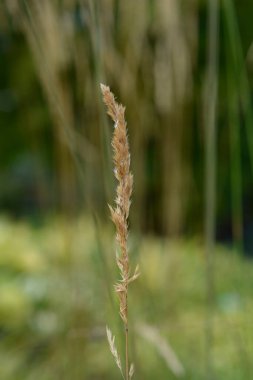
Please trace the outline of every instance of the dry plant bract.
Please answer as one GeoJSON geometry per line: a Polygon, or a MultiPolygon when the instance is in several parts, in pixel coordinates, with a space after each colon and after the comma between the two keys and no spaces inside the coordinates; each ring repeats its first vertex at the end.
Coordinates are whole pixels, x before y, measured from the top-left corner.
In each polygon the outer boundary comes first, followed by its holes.
{"type": "Polygon", "coordinates": [[[120,273],[121,278],[115,285],[115,290],[119,298],[120,315],[124,324],[125,334],[125,375],[123,372],[120,359],[115,345],[114,338],[110,330],[107,327],[107,335],[111,351],[124,379],[127,380],[131,379],[134,373],[134,367],[132,363],[129,369],[128,340],[128,285],[132,282],[139,276],[138,265],[132,275],[130,269],[127,241],[128,237],[128,221],[133,183],[133,177],[130,171],[130,159],[129,146],[127,132],[127,125],[125,119],[125,109],[122,105],[117,103],[114,96],[109,87],[101,84],[101,88],[104,102],[107,108],[107,112],[114,122],[114,131],[112,141],[114,164],[114,173],[118,183],[116,191],[115,207],[109,206],[112,220],[116,228],[116,239],[120,252],[116,254],[116,260],[120,273]]]}

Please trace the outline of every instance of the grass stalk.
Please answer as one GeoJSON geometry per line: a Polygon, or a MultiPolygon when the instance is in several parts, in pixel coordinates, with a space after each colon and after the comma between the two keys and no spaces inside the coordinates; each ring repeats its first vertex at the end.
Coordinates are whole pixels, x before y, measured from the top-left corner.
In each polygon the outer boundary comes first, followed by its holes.
{"type": "Polygon", "coordinates": [[[243,249],[243,218],[242,195],[242,179],[241,156],[241,142],[240,129],[239,106],[240,102],[239,102],[237,90],[233,84],[233,71],[229,66],[227,70],[228,74],[227,85],[228,109],[228,116],[230,139],[230,154],[231,176],[231,197],[232,219],[232,229],[234,242],[237,252],[242,253],[243,249]]]}
{"type": "Polygon", "coordinates": [[[207,317],[206,320],[206,362],[207,380],[213,380],[213,375],[212,345],[213,343],[213,321],[212,317],[214,300],[214,276],[213,259],[215,239],[216,221],[216,162],[217,157],[216,146],[216,126],[217,112],[218,90],[218,68],[219,46],[219,0],[208,0],[208,39],[207,62],[206,93],[205,91],[205,112],[206,118],[205,122],[206,132],[205,171],[205,242],[206,282],[207,317]]]}
{"type": "Polygon", "coordinates": [[[138,265],[133,273],[131,273],[129,262],[128,248],[127,244],[128,240],[128,221],[133,183],[133,177],[130,171],[130,156],[127,132],[127,125],[125,119],[125,109],[122,105],[117,103],[113,94],[107,86],[101,84],[101,88],[104,102],[107,108],[107,112],[114,122],[114,131],[112,141],[112,145],[114,153],[114,173],[118,183],[116,191],[115,207],[109,206],[112,220],[116,228],[116,242],[120,252],[116,251],[116,261],[120,274],[120,280],[116,283],[114,287],[119,299],[119,313],[124,325],[125,337],[125,370],[123,371],[120,358],[114,342],[115,340],[110,330],[107,327],[107,335],[111,351],[114,357],[116,363],[124,379],[129,380],[133,377],[134,367],[132,363],[129,367],[129,340],[128,317],[128,288],[130,283],[136,280],[139,275],[138,265]]]}
{"type": "Polygon", "coordinates": [[[232,64],[234,68],[234,81],[238,88],[238,96],[240,99],[240,103],[243,117],[245,124],[251,167],[253,173],[253,136],[252,131],[253,117],[251,96],[251,92],[248,75],[245,66],[245,59],[242,46],[242,42],[239,29],[238,22],[236,15],[234,2],[230,0],[224,0],[222,3],[223,7],[225,26],[227,34],[228,44],[231,51],[231,61],[230,65],[232,64]]]}

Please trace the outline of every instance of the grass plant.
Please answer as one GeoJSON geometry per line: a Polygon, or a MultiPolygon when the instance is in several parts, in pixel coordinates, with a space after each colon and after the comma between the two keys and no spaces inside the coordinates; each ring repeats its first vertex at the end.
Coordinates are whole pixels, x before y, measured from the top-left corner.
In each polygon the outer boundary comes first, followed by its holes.
{"type": "Polygon", "coordinates": [[[116,363],[122,375],[125,380],[131,379],[134,373],[134,367],[132,363],[129,368],[128,339],[128,285],[132,282],[139,276],[138,265],[132,275],[130,269],[127,243],[128,233],[128,221],[133,183],[133,177],[130,171],[130,156],[128,139],[127,134],[127,125],[125,119],[125,109],[122,105],[117,103],[114,96],[109,87],[101,84],[101,88],[104,102],[107,108],[107,112],[114,122],[114,130],[112,144],[114,155],[114,173],[118,183],[116,191],[115,207],[109,206],[112,220],[116,228],[116,239],[120,252],[116,252],[116,260],[119,270],[121,278],[115,285],[115,290],[119,298],[120,316],[124,324],[125,336],[125,375],[124,375],[120,357],[115,345],[115,338],[112,334],[109,328],[107,328],[107,335],[110,348],[116,363]]]}

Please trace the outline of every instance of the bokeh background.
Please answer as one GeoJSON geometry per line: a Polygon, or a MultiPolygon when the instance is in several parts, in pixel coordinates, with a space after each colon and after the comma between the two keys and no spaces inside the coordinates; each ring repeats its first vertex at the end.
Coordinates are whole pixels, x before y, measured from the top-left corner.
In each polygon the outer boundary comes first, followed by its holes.
{"type": "Polygon", "coordinates": [[[119,374],[111,356],[105,336],[105,324],[109,325],[116,335],[120,351],[123,343],[117,301],[113,292],[113,284],[116,278],[114,231],[106,204],[113,202],[115,189],[110,141],[113,127],[107,117],[101,98],[99,83],[107,83],[126,108],[134,181],[134,189],[130,221],[130,251],[132,263],[140,264],[141,278],[130,288],[131,354],[136,366],[136,379],[241,380],[253,378],[253,333],[252,326],[253,304],[253,110],[252,106],[253,60],[252,0],[245,0],[1,0],[0,7],[0,282],[0,378],[4,380],[49,380],[53,379],[90,380],[119,379],[119,374]]]}

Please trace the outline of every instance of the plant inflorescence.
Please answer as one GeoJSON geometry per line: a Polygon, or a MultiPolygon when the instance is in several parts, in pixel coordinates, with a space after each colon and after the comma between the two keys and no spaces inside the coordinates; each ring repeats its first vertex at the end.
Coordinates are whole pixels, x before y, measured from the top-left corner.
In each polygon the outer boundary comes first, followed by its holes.
{"type": "Polygon", "coordinates": [[[132,378],[134,371],[134,367],[132,363],[129,367],[128,342],[128,287],[139,275],[138,265],[132,274],[130,270],[128,248],[127,244],[128,236],[128,221],[132,190],[133,186],[133,177],[130,171],[130,156],[127,132],[127,124],[125,118],[125,109],[122,105],[117,103],[113,94],[108,86],[101,84],[101,88],[104,102],[107,108],[107,112],[114,122],[114,131],[112,141],[114,164],[114,173],[118,183],[116,191],[115,207],[109,206],[112,220],[116,228],[116,240],[120,252],[116,251],[116,260],[119,270],[121,279],[114,286],[116,292],[119,298],[120,315],[124,324],[125,334],[125,372],[123,369],[119,355],[115,345],[115,339],[108,327],[107,329],[107,336],[111,351],[124,379],[128,380],[132,378]]]}

